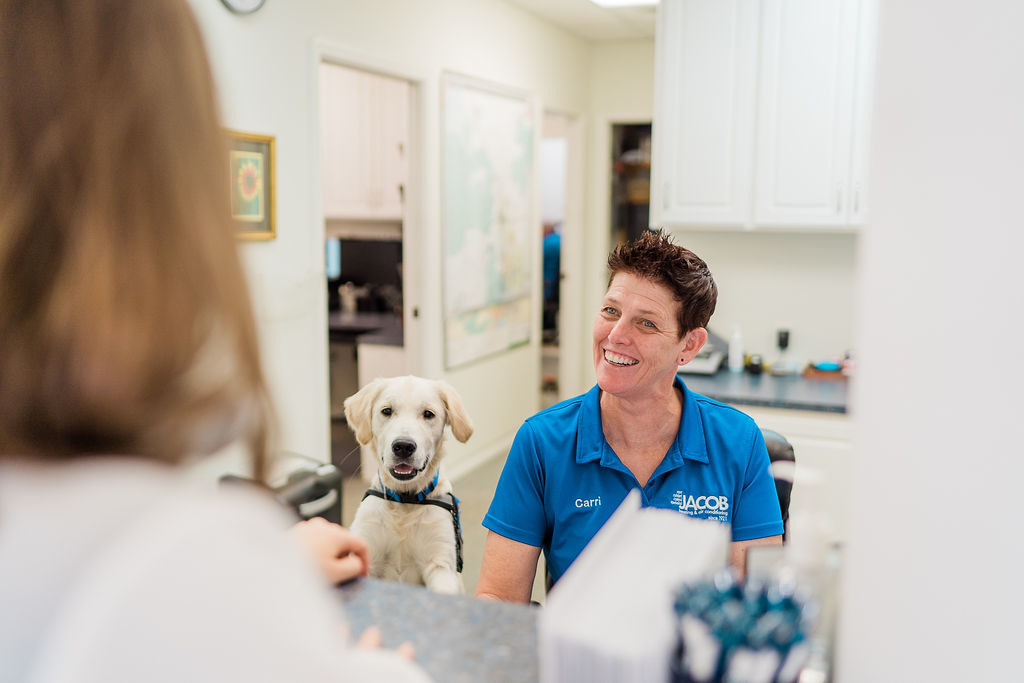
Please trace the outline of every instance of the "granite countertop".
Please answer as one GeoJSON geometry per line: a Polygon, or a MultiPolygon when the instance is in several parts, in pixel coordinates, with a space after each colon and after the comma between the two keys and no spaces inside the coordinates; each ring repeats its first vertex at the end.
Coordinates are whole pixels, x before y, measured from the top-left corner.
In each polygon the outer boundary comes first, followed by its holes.
{"type": "Polygon", "coordinates": [[[403,334],[401,317],[393,313],[371,312],[348,313],[337,311],[331,311],[328,315],[328,330],[330,339],[337,341],[343,341],[354,342],[358,344],[374,344],[394,346],[403,346],[403,334]]]}
{"type": "Polygon", "coordinates": [[[479,599],[464,595],[441,595],[420,587],[371,578],[361,578],[339,587],[346,617],[355,638],[371,624],[380,628],[384,647],[393,648],[406,641],[412,642],[416,652],[416,660],[435,680],[450,683],[489,681],[536,681],[538,677],[537,640],[537,607],[479,599]]]}
{"type": "Polygon", "coordinates": [[[712,375],[680,374],[680,378],[690,390],[722,402],[737,405],[747,405],[791,409],[843,413],[847,412],[848,380],[844,377],[817,378],[800,375],[775,376],[770,374],[753,375],[746,372],[733,373],[723,369],[712,375]]]}

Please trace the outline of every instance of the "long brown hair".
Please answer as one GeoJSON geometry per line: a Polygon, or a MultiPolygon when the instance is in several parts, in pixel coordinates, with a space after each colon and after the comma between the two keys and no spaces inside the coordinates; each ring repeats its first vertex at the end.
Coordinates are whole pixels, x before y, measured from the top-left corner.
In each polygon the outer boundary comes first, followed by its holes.
{"type": "Polygon", "coordinates": [[[0,0],[0,217],[0,454],[36,457],[73,457],[92,454],[127,454],[173,461],[212,452],[240,438],[250,443],[260,475],[272,417],[260,365],[254,322],[230,221],[225,137],[219,122],[213,82],[198,26],[185,0],[0,0]]]}

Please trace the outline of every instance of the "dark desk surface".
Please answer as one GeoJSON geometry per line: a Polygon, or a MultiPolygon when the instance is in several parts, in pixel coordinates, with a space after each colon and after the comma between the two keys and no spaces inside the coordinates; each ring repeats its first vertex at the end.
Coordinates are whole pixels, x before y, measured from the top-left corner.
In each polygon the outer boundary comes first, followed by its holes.
{"type": "Polygon", "coordinates": [[[808,378],[801,375],[775,376],[769,374],[753,375],[746,373],[732,373],[726,370],[721,370],[713,375],[681,374],[680,378],[690,390],[722,402],[731,404],[843,413],[847,411],[848,380],[844,378],[808,378]]]}
{"type": "Polygon", "coordinates": [[[488,681],[534,681],[538,680],[537,640],[537,607],[497,602],[465,596],[440,595],[421,587],[369,578],[354,581],[340,587],[346,618],[355,637],[371,624],[380,627],[384,646],[392,648],[408,640],[415,645],[417,662],[437,681],[448,683],[488,681]]]}
{"type": "Polygon", "coordinates": [[[401,317],[393,313],[366,312],[346,313],[338,311],[330,311],[328,315],[328,332],[331,340],[386,345],[403,346],[403,334],[401,317]]]}

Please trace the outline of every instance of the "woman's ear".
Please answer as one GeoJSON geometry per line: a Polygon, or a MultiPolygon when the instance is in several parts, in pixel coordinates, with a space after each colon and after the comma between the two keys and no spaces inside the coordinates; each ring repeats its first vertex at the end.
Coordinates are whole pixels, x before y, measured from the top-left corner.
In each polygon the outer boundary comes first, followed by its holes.
{"type": "Polygon", "coordinates": [[[678,360],[680,365],[690,361],[700,352],[709,337],[706,328],[700,327],[689,331],[685,336],[683,340],[683,345],[678,360]]]}
{"type": "Polygon", "coordinates": [[[450,384],[438,380],[438,389],[440,396],[446,407],[447,421],[451,428],[453,436],[460,442],[466,442],[471,436],[473,432],[473,426],[463,406],[460,396],[450,384]]]}
{"type": "Polygon", "coordinates": [[[344,400],[344,410],[346,421],[355,434],[357,441],[362,445],[368,445],[372,438],[372,408],[384,384],[379,378],[372,381],[355,394],[344,400]]]}

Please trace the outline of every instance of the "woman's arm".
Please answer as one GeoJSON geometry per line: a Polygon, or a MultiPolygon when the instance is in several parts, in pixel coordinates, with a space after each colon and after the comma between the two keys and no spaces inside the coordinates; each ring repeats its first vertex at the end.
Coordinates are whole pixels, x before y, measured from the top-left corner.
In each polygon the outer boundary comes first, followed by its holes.
{"type": "Polygon", "coordinates": [[[486,539],[480,575],[476,590],[477,597],[524,603],[530,602],[540,552],[540,548],[515,541],[490,531],[486,539]]]}
{"type": "Polygon", "coordinates": [[[747,551],[751,546],[768,545],[783,545],[782,535],[776,535],[767,537],[742,541],[735,541],[730,544],[730,556],[729,563],[738,573],[741,579],[745,577],[746,567],[746,557],[747,551]]]}

